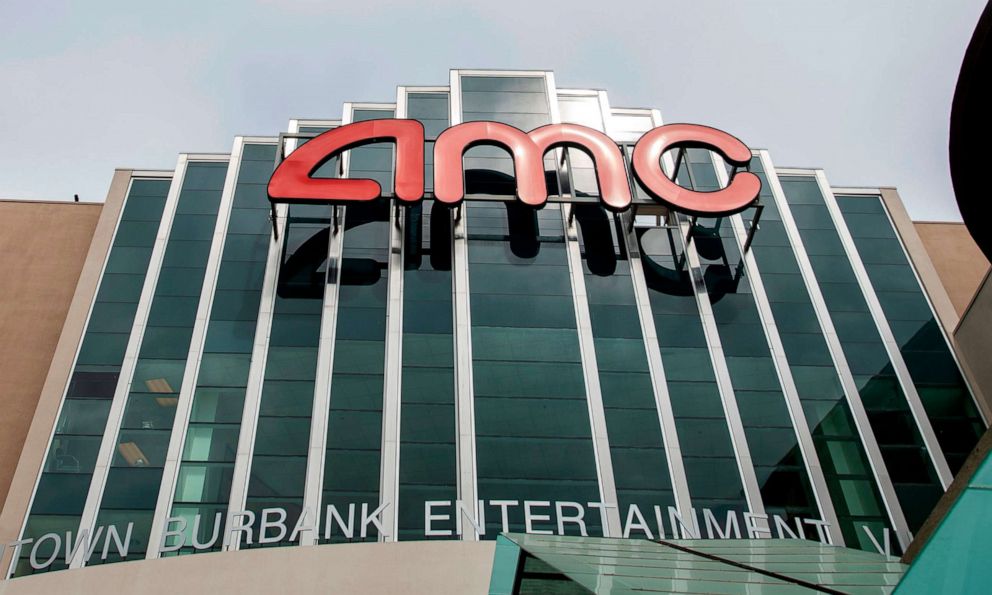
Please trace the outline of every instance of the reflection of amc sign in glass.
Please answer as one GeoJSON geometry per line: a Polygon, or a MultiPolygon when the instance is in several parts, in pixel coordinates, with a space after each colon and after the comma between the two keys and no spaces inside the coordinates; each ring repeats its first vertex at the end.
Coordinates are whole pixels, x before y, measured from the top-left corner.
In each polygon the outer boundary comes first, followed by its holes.
{"type": "MultiPolygon", "coordinates": [[[[442,203],[457,204],[465,198],[463,156],[469,148],[481,145],[501,146],[512,154],[519,200],[525,204],[536,207],[544,206],[548,196],[543,157],[552,148],[574,148],[585,151],[594,161],[602,203],[613,211],[625,210],[632,204],[630,185],[622,153],[616,143],[602,132],[577,124],[551,124],[525,133],[514,127],[496,122],[468,122],[448,128],[438,136],[434,149],[434,198],[442,203]]],[[[381,184],[371,179],[316,179],[309,177],[329,160],[346,150],[366,145],[391,141],[396,143],[395,197],[408,204],[424,199],[424,126],[416,120],[386,119],[353,123],[324,133],[291,154],[275,171],[268,185],[268,193],[272,202],[349,202],[373,200],[382,196],[381,184]]],[[[707,216],[731,215],[753,204],[761,187],[760,179],[750,172],[735,172],[726,188],[710,192],[699,192],[682,187],[670,179],[661,168],[661,157],[666,151],[692,148],[713,150],[736,168],[747,166],[752,158],[750,149],[738,139],[720,130],[694,124],[672,124],[655,128],[644,134],[633,149],[632,172],[651,196],[681,212],[707,216]]]]}

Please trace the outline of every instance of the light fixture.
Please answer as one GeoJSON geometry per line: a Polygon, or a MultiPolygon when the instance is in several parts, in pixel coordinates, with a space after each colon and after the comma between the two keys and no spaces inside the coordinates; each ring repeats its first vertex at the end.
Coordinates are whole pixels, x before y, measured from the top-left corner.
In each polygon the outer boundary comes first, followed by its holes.
{"type": "Polygon", "coordinates": [[[126,442],[118,444],[118,450],[122,457],[133,467],[142,467],[150,465],[148,459],[138,445],[134,442],[126,442]]]}
{"type": "Polygon", "coordinates": [[[149,391],[155,393],[171,393],[175,392],[165,378],[146,379],[144,383],[149,391]]]}

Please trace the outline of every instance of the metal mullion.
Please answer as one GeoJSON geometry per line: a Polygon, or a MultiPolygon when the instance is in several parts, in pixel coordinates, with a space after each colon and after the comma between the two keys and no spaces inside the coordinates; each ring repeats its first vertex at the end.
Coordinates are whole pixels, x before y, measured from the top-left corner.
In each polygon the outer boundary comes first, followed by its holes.
{"type": "MultiPolygon", "coordinates": [[[[467,209],[464,203],[452,210],[452,266],[454,367],[456,407],[456,434],[457,492],[458,498],[468,510],[474,511],[476,521],[478,517],[478,490],[473,376],[473,368],[467,232],[467,209]]],[[[467,71],[450,70],[449,118],[451,126],[462,123],[460,75],[467,71]]],[[[475,542],[479,537],[474,530],[463,531],[460,539],[475,542]]],[[[456,514],[461,514],[456,507],[456,514]]]]}
{"type": "MultiPolygon", "coordinates": [[[[165,527],[165,519],[170,516],[182,455],[191,415],[193,398],[217,281],[224,247],[231,206],[240,164],[240,154],[232,153],[222,196],[222,207],[219,211],[206,267],[183,376],[161,480],[146,553],[146,559],[158,558],[165,527]]],[[[239,139],[235,139],[235,151],[239,139]]]]}
{"type": "MultiPolygon", "coordinates": [[[[228,506],[228,512],[245,510],[258,423],[265,369],[267,361],[282,249],[285,234],[278,233],[274,236],[283,240],[270,238],[253,343],[246,389],[228,506]]],[[[276,219],[273,223],[277,231],[281,227],[284,233],[287,225],[288,205],[275,205],[276,219]]],[[[240,550],[242,533],[238,531],[235,538],[231,540],[228,550],[240,550]]],[[[228,529],[233,515],[228,514],[224,529],[228,529]]],[[[242,144],[235,149],[242,150],[245,143],[241,138],[242,144]]],[[[295,120],[289,127],[298,126],[295,120]]]]}
{"type": "Polygon", "coordinates": [[[884,313],[858,251],[834,196],[827,181],[823,170],[815,170],[815,176],[826,206],[851,265],[896,375],[928,451],[942,486],[945,491],[953,479],[953,474],[950,470],[921,400],[884,313]]]}
{"type": "MultiPolygon", "coordinates": [[[[102,501],[103,492],[110,469],[119,432],[149,315],[178,203],[189,159],[188,154],[181,154],[178,159],[149,261],[124,357],[122,361],[118,379],[103,433],[86,500],[80,520],[79,531],[87,531],[92,534],[102,501]]],[[[81,568],[85,563],[83,551],[79,550],[69,563],[69,568],[81,568]]]]}
{"type": "MultiPolygon", "coordinates": [[[[845,542],[823,470],[818,458],[813,440],[799,395],[763,282],[753,251],[745,251],[748,235],[741,214],[730,215],[730,221],[762,326],[779,382],[797,439],[800,451],[811,485],[814,497],[823,520],[829,524],[826,530],[832,544],[844,546],[845,542]]],[[[715,154],[711,153],[719,184],[725,188],[729,182],[729,177],[725,169],[721,167],[715,154]]]]}
{"type": "Polygon", "coordinates": [[[844,353],[823,296],[816,279],[798,229],[780,184],[776,170],[767,151],[761,149],[758,153],[774,201],[779,211],[782,222],[798,265],[848,404],[883,502],[901,547],[904,551],[913,539],[870,423],[868,416],[844,353]]]}
{"type": "MultiPolygon", "coordinates": [[[[386,323],[384,363],[384,385],[383,398],[379,504],[387,504],[382,513],[382,524],[387,533],[379,535],[379,541],[396,541],[398,537],[398,523],[401,426],[403,310],[403,282],[405,214],[407,210],[400,208],[398,199],[392,199],[389,219],[390,225],[387,279],[386,323]]],[[[394,117],[405,118],[407,113],[407,90],[400,85],[397,89],[394,117]]],[[[393,171],[395,176],[395,151],[393,151],[394,159],[393,171]]]]}
{"type": "Polygon", "coordinates": [[[382,513],[382,525],[388,533],[379,535],[379,541],[396,541],[398,534],[398,507],[399,495],[402,359],[403,305],[403,240],[406,210],[390,209],[390,251],[388,256],[386,329],[384,362],[385,378],[382,418],[382,432],[379,505],[387,504],[382,513]]]}
{"type": "MultiPolygon", "coordinates": [[[[300,545],[316,545],[320,531],[321,507],[329,417],[331,382],[335,345],[342,256],[346,208],[332,205],[334,223],[329,229],[328,252],[314,386],[314,391],[302,514],[312,511],[318,530],[312,534],[307,531],[300,533],[300,545]]],[[[353,104],[346,102],[343,108],[341,126],[349,124],[353,121],[353,104]]],[[[339,168],[344,178],[347,174],[351,154],[346,152],[341,155],[339,168]]]]}
{"type": "MultiPolygon", "coordinates": [[[[453,211],[452,240],[452,285],[454,302],[453,315],[454,323],[456,418],[458,482],[457,489],[458,499],[478,516],[477,504],[478,496],[472,348],[471,339],[471,320],[468,257],[466,209],[463,204],[453,211]]],[[[474,531],[462,532],[461,539],[473,541],[479,539],[474,531]]]]}

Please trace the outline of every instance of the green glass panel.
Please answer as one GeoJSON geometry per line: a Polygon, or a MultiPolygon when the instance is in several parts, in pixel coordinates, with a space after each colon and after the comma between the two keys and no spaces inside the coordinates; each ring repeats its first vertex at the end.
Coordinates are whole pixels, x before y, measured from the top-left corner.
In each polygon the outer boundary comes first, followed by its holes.
{"type": "MultiPolygon", "coordinates": [[[[468,202],[467,209],[469,280],[473,341],[473,377],[476,406],[477,463],[480,499],[598,501],[598,492],[585,386],[578,351],[578,338],[561,209],[551,204],[537,212],[514,202],[494,203],[468,202]],[[554,416],[554,432],[534,422],[549,419],[549,413],[554,416]]],[[[551,121],[544,77],[467,77],[462,77],[462,120],[496,120],[527,131],[551,121]]],[[[471,194],[513,194],[515,185],[512,161],[503,149],[486,146],[471,149],[465,156],[467,191],[471,194]]],[[[494,510],[486,515],[486,538],[494,538],[501,528],[500,515],[494,510]]],[[[517,507],[508,510],[509,526],[523,527],[523,508],[517,507]]],[[[589,529],[594,535],[602,532],[597,520],[589,529]]]]}
{"type": "Polygon", "coordinates": [[[839,196],[837,200],[855,244],[864,261],[869,277],[886,317],[894,322],[890,323],[899,343],[900,351],[952,472],[957,472],[985,429],[973,398],[953,357],[952,352],[929,305],[924,292],[879,196],[839,196]],[[903,321],[919,321],[911,324],[903,321]]]}
{"type": "MultiPolygon", "coordinates": [[[[896,379],[886,350],[856,279],[853,268],[845,255],[825,250],[814,250],[808,254],[848,364],[853,374],[872,429],[911,530],[916,531],[925,518],[926,511],[932,509],[942,490],[918,429],[913,421],[905,395],[896,379]]],[[[822,213],[826,210],[825,200],[813,176],[782,176],[781,181],[786,200],[793,212],[822,213]]],[[[820,401],[817,412],[807,411],[807,418],[816,420],[820,425],[812,427],[814,434],[856,437],[849,428],[850,413],[839,403],[831,408],[828,401],[820,401]]],[[[840,236],[827,212],[819,219],[796,219],[804,244],[808,233],[814,246],[834,245],[840,236]]],[[[853,543],[864,543],[858,532],[845,527],[845,536],[853,543]]],[[[858,509],[856,501],[838,497],[852,510],[858,509]]],[[[890,232],[870,232],[870,237],[877,239],[889,236],[890,232]]],[[[827,476],[835,491],[839,485],[835,479],[827,476]]],[[[826,451],[821,447],[820,452],[840,453],[835,447],[826,451]]],[[[860,527],[861,521],[855,516],[850,520],[860,527]]],[[[837,467],[844,461],[834,461],[837,467]]]]}
{"type": "MultiPolygon", "coordinates": [[[[196,528],[188,527],[187,532],[197,534],[202,541],[209,542],[214,514],[226,512],[238,440],[259,309],[268,246],[272,231],[264,186],[274,166],[275,144],[246,143],[242,149],[219,266],[193,398],[191,417],[185,440],[171,515],[187,517],[200,513],[202,523],[196,528]]],[[[203,184],[216,184],[216,178],[204,176],[203,184]]],[[[190,546],[189,535],[183,553],[196,553],[190,546]]],[[[220,550],[220,543],[214,543],[208,550],[220,550]]]]}
{"type": "MultiPolygon", "coordinates": [[[[390,228],[390,208],[385,200],[349,205],[345,211],[342,256],[340,264],[340,279],[330,402],[321,503],[346,511],[349,504],[365,505],[371,510],[378,506],[378,496],[381,454],[382,406],[384,376],[387,274],[390,228]]],[[[363,177],[377,180],[385,191],[392,188],[392,146],[376,144],[351,150],[349,178],[363,177]]],[[[361,121],[393,117],[393,110],[354,110],[353,121],[361,121]]],[[[298,373],[283,376],[301,380],[314,377],[309,364],[298,373]]],[[[373,528],[364,539],[375,540],[379,536],[373,528]]],[[[332,534],[331,541],[342,540],[341,534],[332,534]]]]}

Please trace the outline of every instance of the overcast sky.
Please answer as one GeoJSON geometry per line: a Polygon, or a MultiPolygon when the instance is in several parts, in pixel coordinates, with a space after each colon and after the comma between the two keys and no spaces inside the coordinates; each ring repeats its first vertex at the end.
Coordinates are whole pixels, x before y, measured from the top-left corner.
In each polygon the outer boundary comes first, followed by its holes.
{"type": "Polygon", "coordinates": [[[985,0],[902,1],[834,0],[827,2],[632,1],[614,2],[516,0],[407,2],[386,0],[212,2],[51,2],[3,0],[0,8],[0,198],[103,200],[115,167],[172,168],[179,152],[228,152],[235,134],[277,135],[292,117],[339,118],[343,101],[393,101],[397,84],[446,84],[448,68],[553,69],[560,86],[607,88],[613,107],[660,107],[667,122],[700,122],[727,130],[752,146],[769,149],[777,166],[823,166],[832,185],[896,185],[915,220],[959,220],[948,173],[947,140],[950,105],[962,57],[985,0]]]}

